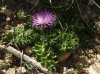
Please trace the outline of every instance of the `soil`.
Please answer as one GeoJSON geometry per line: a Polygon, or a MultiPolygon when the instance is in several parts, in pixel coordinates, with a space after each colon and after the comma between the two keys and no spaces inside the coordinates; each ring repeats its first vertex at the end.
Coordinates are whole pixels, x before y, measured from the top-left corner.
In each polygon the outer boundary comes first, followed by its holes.
{"type": "MultiPolygon", "coordinates": [[[[89,71],[89,67],[95,62],[96,62],[100,63],[100,62],[96,57],[97,55],[98,57],[100,53],[99,49],[100,45],[99,37],[97,36],[96,36],[92,39],[94,40],[94,44],[95,44],[94,48],[88,49],[79,48],[77,49],[72,53],[71,53],[70,57],[63,62],[60,62],[58,66],[57,67],[57,73],[53,73],[56,74],[86,74],[90,74],[89,71]],[[96,60],[91,60],[94,59],[96,60]]],[[[34,6],[34,3],[27,2],[27,6],[26,4],[25,6],[23,0],[22,1],[20,5],[16,6],[17,3],[18,5],[20,0],[14,0],[16,1],[11,0],[10,2],[10,0],[6,1],[7,0],[4,0],[0,1],[0,45],[2,45],[2,38],[7,31],[11,29],[11,28],[20,24],[24,25],[25,20],[21,19],[18,18],[16,14],[19,10],[23,10],[25,15],[32,15],[30,14],[35,12],[32,12],[33,6],[32,8],[32,3],[34,6]]],[[[0,67],[1,69],[0,74],[20,74],[20,59],[19,59],[12,55],[12,58],[9,59],[6,55],[10,53],[4,50],[0,50],[0,67]],[[5,68],[4,66],[5,64],[5,68]]],[[[89,3],[91,4],[80,4],[79,8],[80,10],[79,9],[80,16],[81,16],[83,20],[90,22],[92,22],[97,28],[99,32],[100,30],[100,8],[96,5],[93,3],[89,3]]],[[[23,69],[22,74],[45,74],[35,68],[31,69],[26,69],[23,64],[23,69]]],[[[97,2],[99,6],[100,1],[98,0],[96,0],[96,4],[97,2]]],[[[100,74],[99,72],[98,74],[100,74]]],[[[26,53],[27,55],[27,52],[26,53]]]]}

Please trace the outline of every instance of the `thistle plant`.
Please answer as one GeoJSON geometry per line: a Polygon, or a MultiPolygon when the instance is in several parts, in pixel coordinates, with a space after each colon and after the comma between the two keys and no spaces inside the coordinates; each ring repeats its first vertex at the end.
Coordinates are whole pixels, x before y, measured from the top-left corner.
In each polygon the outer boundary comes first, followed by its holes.
{"type": "Polygon", "coordinates": [[[55,22],[56,18],[54,14],[48,11],[43,11],[36,13],[33,17],[33,21],[32,19],[33,24],[32,25],[36,27],[45,28],[53,26],[54,22],[55,22]]]}
{"type": "Polygon", "coordinates": [[[78,47],[78,43],[79,41],[77,36],[73,31],[69,31],[65,29],[61,29],[63,28],[57,26],[57,24],[54,26],[56,20],[56,16],[51,12],[47,11],[41,11],[43,12],[36,13],[32,18],[32,23],[28,22],[26,26],[15,27],[6,34],[4,38],[3,36],[3,42],[7,43],[11,42],[13,44],[26,46],[24,45],[28,44],[26,45],[30,44],[33,45],[33,52],[35,52],[34,56],[35,56],[38,61],[41,62],[42,65],[47,68],[52,72],[56,70],[56,67],[58,63],[58,60],[55,60],[57,57],[58,56],[66,52],[70,52],[74,51],[75,48],[78,47]],[[42,30],[37,30],[37,27],[41,29],[42,30]],[[31,24],[32,26],[32,27],[30,26],[31,24]]]}

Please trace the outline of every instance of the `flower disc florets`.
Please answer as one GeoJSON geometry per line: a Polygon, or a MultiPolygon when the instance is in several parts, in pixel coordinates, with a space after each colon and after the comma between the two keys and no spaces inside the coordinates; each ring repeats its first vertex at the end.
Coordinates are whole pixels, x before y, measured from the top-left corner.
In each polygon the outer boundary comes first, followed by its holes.
{"type": "Polygon", "coordinates": [[[33,18],[33,24],[31,25],[38,27],[39,26],[41,28],[45,28],[49,27],[53,25],[56,19],[55,15],[52,13],[48,11],[43,11],[38,13],[37,13],[33,16],[32,20],[33,18]]]}

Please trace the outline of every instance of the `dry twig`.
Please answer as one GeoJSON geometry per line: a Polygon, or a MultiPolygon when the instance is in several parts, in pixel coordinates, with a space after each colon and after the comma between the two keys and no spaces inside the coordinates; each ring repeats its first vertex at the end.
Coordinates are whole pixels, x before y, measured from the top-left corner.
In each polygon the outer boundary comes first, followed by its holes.
{"type": "Polygon", "coordinates": [[[49,69],[47,69],[43,67],[42,66],[40,63],[35,60],[35,58],[31,58],[28,56],[24,54],[23,53],[23,57],[22,54],[22,53],[16,49],[11,46],[8,46],[6,47],[2,45],[0,45],[1,50],[2,49],[5,49],[9,52],[15,56],[19,58],[21,58],[21,55],[23,59],[24,60],[28,62],[38,69],[42,71],[47,74],[50,74],[48,70],[49,69]]]}

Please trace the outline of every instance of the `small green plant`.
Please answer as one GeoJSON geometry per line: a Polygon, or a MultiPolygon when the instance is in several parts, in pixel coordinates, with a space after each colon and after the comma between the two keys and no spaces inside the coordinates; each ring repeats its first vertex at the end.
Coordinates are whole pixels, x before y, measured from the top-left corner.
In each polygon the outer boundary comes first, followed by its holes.
{"type": "Polygon", "coordinates": [[[78,40],[77,35],[73,32],[71,32],[67,33],[66,31],[56,30],[54,31],[56,32],[50,32],[50,31],[46,33],[42,36],[40,37],[40,41],[34,45],[36,46],[33,47],[33,51],[34,51],[36,55],[36,59],[39,61],[41,61],[41,64],[47,68],[52,72],[56,70],[56,68],[58,61],[53,60],[59,55],[63,54],[65,52],[70,52],[74,51],[75,48],[78,47],[78,40]]]}
{"type": "Polygon", "coordinates": [[[70,23],[69,21],[67,25],[68,27],[68,31],[72,31],[76,33],[75,34],[78,36],[80,45],[83,47],[81,48],[92,48],[94,45],[94,40],[93,39],[94,37],[99,35],[99,33],[94,25],[95,24],[87,23],[87,24],[82,21],[77,21],[79,20],[75,21],[73,18],[70,23]]]}
{"type": "Polygon", "coordinates": [[[7,43],[11,42],[11,44],[24,45],[29,44],[33,42],[38,38],[38,34],[36,33],[31,29],[26,30],[24,26],[19,26],[21,27],[15,27],[4,36],[6,37],[3,37],[3,42],[7,43]]]}
{"type": "Polygon", "coordinates": [[[42,62],[40,63],[47,68],[52,72],[56,70],[56,68],[55,68],[58,62],[53,60],[55,59],[53,58],[57,58],[56,57],[52,50],[47,44],[48,43],[46,43],[40,42],[42,43],[38,43],[34,46],[33,51],[34,51],[36,55],[36,59],[42,62]]]}
{"type": "Polygon", "coordinates": [[[68,51],[66,52],[72,52],[78,45],[79,39],[78,39],[76,34],[73,32],[69,32],[71,33],[62,33],[61,37],[63,37],[60,39],[64,40],[61,45],[61,50],[66,51],[64,52],[68,51]]]}
{"type": "Polygon", "coordinates": [[[5,69],[9,68],[9,64],[5,62],[2,64],[2,69],[5,69]]]}
{"type": "Polygon", "coordinates": [[[11,53],[7,53],[6,56],[8,58],[12,58],[12,54],[11,53]]]}
{"type": "Polygon", "coordinates": [[[17,17],[20,18],[25,18],[26,17],[24,11],[21,11],[21,10],[17,13],[17,17]]]}
{"type": "Polygon", "coordinates": [[[26,62],[25,61],[24,66],[26,66],[27,69],[30,70],[34,69],[34,66],[26,62]]]}
{"type": "Polygon", "coordinates": [[[30,28],[28,29],[23,26],[20,27],[16,27],[14,28],[5,35],[5,37],[3,37],[3,41],[6,43],[11,42],[13,44],[20,45],[24,45],[32,43],[33,45],[33,53],[34,51],[36,55],[35,55],[37,60],[41,62],[41,64],[47,68],[52,72],[56,70],[56,68],[58,61],[53,59],[57,58],[57,56],[63,54],[65,52],[70,52],[74,51],[75,48],[78,47],[78,39],[77,35],[73,32],[67,32],[67,31],[63,29],[64,30],[56,29],[52,29],[53,31],[48,31],[48,29],[43,30],[42,29],[42,33],[37,31],[41,31],[41,30],[35,30],[32,28],[30,28]],[[53,32],[54,30],[56,32],[53,32]]]}
{"type": "Polygon", "coordinates": [[[69,74],[75,74],[73,73],[79,70],[82,69],[83,65],[81,62],[78,67],[73,71],[69,74]]]}

